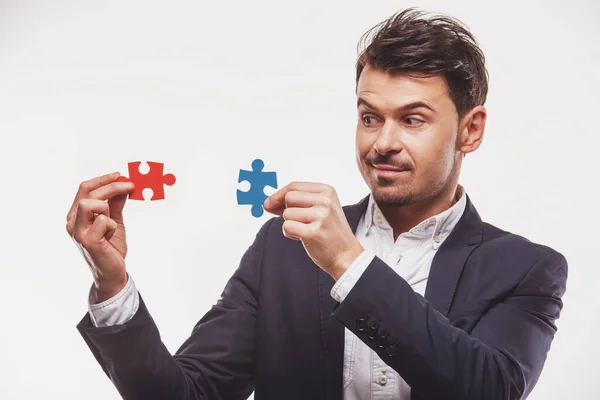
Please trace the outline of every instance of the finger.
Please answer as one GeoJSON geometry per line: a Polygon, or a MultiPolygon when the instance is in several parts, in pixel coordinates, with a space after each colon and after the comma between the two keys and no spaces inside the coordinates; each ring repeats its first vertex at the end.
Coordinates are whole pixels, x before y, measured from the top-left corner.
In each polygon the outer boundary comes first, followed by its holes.
{"type": "Polygon", "coordinates": [[[96,215],[101,214],[110,217],[108,203],[102,200],[92,199],[81,199],[78,205],[75,217],[70,220],[69,223],[73,224],[72,235],[74,236],[75,240],[81,243],[82,238],[85,233],[93,223],[96,215]]]}
{"type": "Polygon", "coordinates": [[[81,183],[75,197],[71,207],[67,215],[67,220],[69,220],[75,213],[77,209],[79,201],[83,198],[86,198],[89,193],[94,190],[109,183],[113,182],[120,176],[120,172],[115,172],[108,174],[97,177],[81,183]]]}
{"type": "Polygon", "coordinates": [[[127,181],[117,181],[100,187],[90,192],[86,198],[98,199],[103,200],[107,200],[117,196],[129,194],[134,188],[134,183],[127,181]]]}
{"type": "Polygon", "coordinates": [[[110,209],[110,215],[112,219],[119,223],[123,223],[123,210],[128,197],[127,193],[122,195],[118,195],[108,200],[108,204],[110,209]]]}
{"type": "MultiPolygon", "coordinates": [[[[106,200],[119,195],[125,195],[131,193],[134,188],[134,184],[131,182],[113,182],[108,184],[94,190],[88,193],[79,199],[93,199],[106,200]]],[[[70,211],[71,216],[77,211],[77,207],[76,209],[70,211]]]]}
{"type": "Polygon", "coordinates": [[[332,200],[328,195],[321,193],[314,193],[298,191],[289,191],[285,197],[284,201],[285,207],[304,207],[323,206],[327,207],[332,204],[332,200]]]}
{"type": "Polygon", "coordinates": [[[266,199],[263,205],[265,209],[269,212],[275,211],[285,206],[285,198],[287,193],[291,191],[298,191],[314,193],[320,193],[328,190],[329,186],[321,183],[305,182],[292,182],[274,193],[266,199]]]}
{"type": "Polygon", "coordinates": [[[94,221],[92,225],[87,234],[86,243],[88,248],[96,246],[103,240],[109,240],[117,229],[117,222],[103,214],[99,214],[94,221]]]}
{"type": "MultiPolygon", "coordinates": [[[[133,191],[135,185],[131,182],[113,182],[90,192],[84,197],[81,199],[94,199],[105,200],[110,199],[116,196],[120,196],[122,195],[126,196],[133,191]]],[[[77,210],[77,208],[71,211],[71,218],[77,210]]]]}
{"type": "Polygon", "coordinates": [[[285,220],[282,226],[283,235],[291,239],[300,240],[312,237],[313,225],[291,220],[285,220]]]}
{"type": "Polygon", "coordinates": [[[327,194],[323,192],[315,193],[299,191],[288,191],[284,199],[283,203],[276,206],[270,206],[270,208],[264,208],[269,212],[276,215],[282,215],[286,208],[295,207],[303,207],[305,208],[317,206],[321,206],[326,209],[330,208],[333,202],[332,198],[327,194]]]}
{"type": "Polygon", "coordinates": [[[282,215],[285,221],[294,221],[302,223],[310,223],[316,220],[320,217],[321,213],[317,209],[313,208],[306,208],[288,207],[283,211],[282,215]]]}

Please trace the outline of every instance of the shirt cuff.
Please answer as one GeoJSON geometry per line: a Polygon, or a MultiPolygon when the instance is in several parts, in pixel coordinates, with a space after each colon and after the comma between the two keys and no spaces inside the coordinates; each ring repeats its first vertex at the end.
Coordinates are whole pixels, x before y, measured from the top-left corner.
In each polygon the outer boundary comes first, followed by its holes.
{"type": "Polygon", "coordinates": [[[375,255],[369,251],[365,250],[344,273],[338,280],[333,287],[331,291],[331,295],[337,302],[341,303],[346,297],[375,257],[375,255]]]}
{"type": "Polygon", "coordinates": [[[90,290],[88,301],[89,312],[91,320],[95,327],[103,327],[124,324],[133,318],[139,307],[139,295],[132,278],[128,275],[128,280],[126,285],[118,294],[103,302],[96,304],[91,304],[93,286],[90,290]]]}

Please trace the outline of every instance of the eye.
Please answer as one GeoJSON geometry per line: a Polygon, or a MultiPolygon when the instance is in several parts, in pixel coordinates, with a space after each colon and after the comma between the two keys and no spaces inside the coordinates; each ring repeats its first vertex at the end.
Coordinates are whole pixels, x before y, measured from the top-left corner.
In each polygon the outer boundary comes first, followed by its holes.
{"type": "Polygon", "coordinates": [[[366,126],[370,126],[371,124],[376,122],[376,118],[375,118],[372,116],[363,116],[362,119],[364,125],[366,126]]]}
{"type": "Polygon", "coordinates": [[[404,122],[405,121],[408,122],[408,125],[414,126],[424,122],[424,121],[421,120],[416,118],[405,118],[404,122]]]}

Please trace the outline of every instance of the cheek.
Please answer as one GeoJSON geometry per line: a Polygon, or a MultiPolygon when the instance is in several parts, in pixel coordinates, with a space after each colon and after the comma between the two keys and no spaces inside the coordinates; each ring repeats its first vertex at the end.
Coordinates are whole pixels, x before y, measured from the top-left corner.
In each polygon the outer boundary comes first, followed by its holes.
{"type": "Polygon", "coordinates": [[[417,166],[418,175],[424,176],[426,180],[445,180],[452,173],[454,162],[454,144],[446,143],[439,143],[435,146],[431,146],[431,142],[428,144],[424,143],[419,146],[412,147],[411,154],[417,166]]]}
{"type": "Polygon", "coordinates": [[[442,180],[446,180],[451,174],[453,170],[454,162],[454,144],[447,144],[442,147],[437,149],[435,158],[432,161],[432,166],[435,171],[437,176],[442,180]]]}
{"type": "Polygon", "coordinates": [[[370,141],[368,136],[360,133],[357,133],[356,138],[356,150],[358,160],[362,160],[366,157],[373,145],[370,141]]]}

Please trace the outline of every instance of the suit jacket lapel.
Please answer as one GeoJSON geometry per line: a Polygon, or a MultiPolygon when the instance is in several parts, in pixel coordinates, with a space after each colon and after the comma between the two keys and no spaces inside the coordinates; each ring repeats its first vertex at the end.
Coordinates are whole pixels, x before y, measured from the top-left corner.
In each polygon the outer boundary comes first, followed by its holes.
{"type": "MultiPolygon", "coordinates": [[[[324,355],[325,378],[326,392],[326,399],[331,400],[342,400],[343,396],[343,364],[345,329],[342,325],[330,316],[336,303],[330,293],[335,281],[331,276],[319,268],[316,268],[318,276],[319,296],[322,340],[322,347],[324,355]]],[[[358,224],[368,204],[368,195],[358,203],[353,205],[343,207],[348,221],[354,233],[356,231],[358,224]]]]}
{"type": "MultiPolygon", "coordinates": [[[[447,317],[456,291],[461,274],[467,259],[471,253],[482,241],[483,224],[481,219],[467,194],[467,203],[463,215],[451,233],[438,250],[433,259],[424,296],[434,308],[447,317]]],[[[425,400],[417,392],[411,392],[411,400],[425,400]]]]}
{"type": "Polygon", "coordinates": [[[467,195],[467,201],[464,213],[451,233],[437,251],[433,259],[424,297],[429,301],[432,306],[445,316],[448,315],[461,273],[468,257],[471,253],[482,241],[483,223],[478,213],[467,195]]]}
{"type": "MultiPolygon", "coordinates": [[[[426,290],[425,297],[431,303],[433,307],[447,317],[460,276],[466,260],[472,251],[481,243],[482,237],[483,225],[478,213],[467,195],[467,203],[463,214],[453,231],[439,248],[433,260],[426,290]]],[[[320,268],[316,268],[319,292],[320,315],[326,391],[326,400],[343,400],[343,365],[345,328],[330,316],[336,304],[330,293],[335,281],[320,268]]],[[[343,207],[350,226],[355,234],[359,222],[367,207],[369,195],[356,204],[343,207]]]]}

